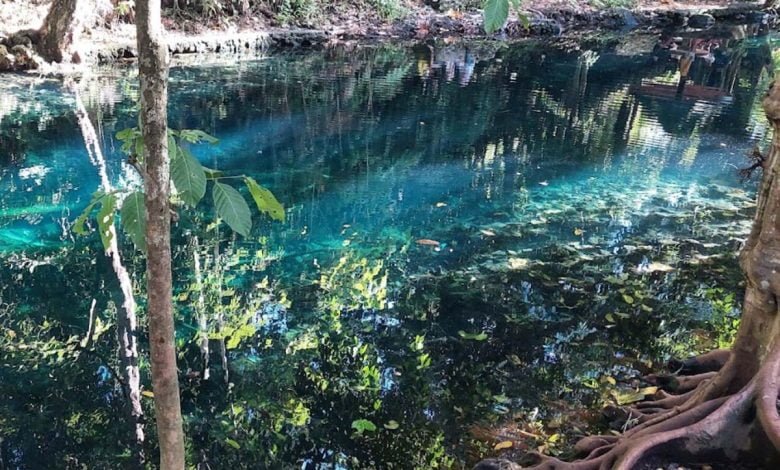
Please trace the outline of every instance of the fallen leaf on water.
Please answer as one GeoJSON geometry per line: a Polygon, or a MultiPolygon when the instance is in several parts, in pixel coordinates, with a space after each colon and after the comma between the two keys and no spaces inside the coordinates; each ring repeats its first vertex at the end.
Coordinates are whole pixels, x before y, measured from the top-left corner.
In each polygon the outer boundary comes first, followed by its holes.
{"type": "Polygon", "coordinates": [[[499,450],[508,449],[514,446],[512,441],[504,441],[499,443],[494,446],[494,450],[499,450]]]}
{"type": "Polygon", "coordinates": [[[154,394],[153,392],[148,390],[145,390],[141,392],[141,396],[142,395],[149,398],[154,398],[154,394]]]}
{"type": "Polygon", "coordinates": [[[579,236],[583,235],[585,231],[583,229],[579,228],[575,228],[574,230],[574,234],[575,236],[579,236]]]}
{"type": "Polygon", "coordinates": [[[482,341],[487,340],[488,336],[485,332],[475,333],[466,333],[465,331],[461,330],[457,333],[463,338],[469,340],[482,341]]]}
{"type": "Polygon", "coordinates": [[[438,247],[441,244],[438,241],[430,239],[420,239],[416,240],[417,245],[438,247]]]}
{"type": "Polygon", "coordinates": [[[491,237],[497,236],[496,235],[496,233],[490,230],[482,229],[479,232],[486,236],[491,237]]]}
{"type": "Polygon", "coordinates": [[[618,405],[624,405],[633,403],[638,402],[645,399],[645,398],[656,394],[658,390],[658,387],[648,387],[637,390],[636,392],[620,393],[613,392],[613,395],[617,401],[618,405]]]}
{"type": "Polygon", "coordinates": [[[447,205],[447,203],[441,202],[437,202],[435,205],[435,207],[439,208],[448,206],[447,205]]]}

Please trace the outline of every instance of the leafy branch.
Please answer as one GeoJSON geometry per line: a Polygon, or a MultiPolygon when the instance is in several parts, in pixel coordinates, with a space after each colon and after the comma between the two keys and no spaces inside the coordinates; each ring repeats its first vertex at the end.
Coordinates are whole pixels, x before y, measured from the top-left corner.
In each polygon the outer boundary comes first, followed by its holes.
{"type": "MultiPolygon", "coordinates": [[[[168,129],[168,149],[171,162],[171,181],[182,204],[194,208],[204,199],[210,181],[212,186],[212,200],[217,217],[242,236],[248,236],[252,226],[252,215],[249,205],[238,190],[223,181],[238,179],[244,183],[258,211],[277,221],[285,221],[285,209],[270,190],[262,186],[254,179],[246,175],[226,176],[220,171],[203,166],[182,143],[197,144],[205,143],[215,145],[220,141],[202,130],[176,130],[168,129]]],[[[94,193],[92,199],[73,225],[74,232],[79,235],[87,235],[86,221],[98,207],[97,224],[104,247],[108,248],[113,233],[109,228],[114,224],[118,207],[122,227],[138,249],[145,253],[146,210],[143,191],[117,190],[109,193],[98,191],[94,193]]],[[[116,136],[122,143],[121,150],[128,155],[128,160],[143,179],[147,178],[143,157],[143,136],[138,128],[129,128],[118,132],[116,136]]]]}
{"type": "Polygon", "coordinates": [[[520,0],[485,0],[483,6],[483,10],[484,28],[487,34],[491,34],[501,29],[505,24],[509,15],[510,7],[516,11],[520,20],[527,29],[528,25],[528,20],[525,15],[520,12],[520,0]]]}

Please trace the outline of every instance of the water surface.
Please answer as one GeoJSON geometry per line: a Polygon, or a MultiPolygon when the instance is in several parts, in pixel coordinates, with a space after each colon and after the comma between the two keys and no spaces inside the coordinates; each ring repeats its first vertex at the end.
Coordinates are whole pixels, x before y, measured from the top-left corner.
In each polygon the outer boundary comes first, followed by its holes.
{"type": "MultiPolygon", "coordinates": [[[[211,468],[426,468],[467,466],[505,439],[555,452],[598,421],[572,410],[599,406],[632,386],[631,379],[673,355],[713,346],[731,323],[741,287],[735,255],[749,228],[754,184],[739,180],[746,154],[767,135],[759,104],[773,56],[769,38],[734,39],[725,33],[705,43],[686,37],[640,51],[615,41],[571,51],[527,42],[339,48],[233,64],[178,67],[171,70],[170,126],[206,130],[221,142],[191,148],[203,164],[229,175],[249,175],[268,187],[286,207],[286,222],[274,222],[255,213],[251,236],[241,238],[215,222],[208,199],[174,226],[177,326],[190,462],[208,462],[211,468]],[[207,381],[198,347],[198,318],[205,316],[212,350],[207,381]],[[680,56],[697,49],[686,87],[679,88],[680,56]],[[227,346],[227,375],[217,354],[222,341],[227,346]],[[196,278],[195,257],[204,275],[196,278]]],[[[95,347],[100,354],[71,360],[17,349],[33,335],[40,351],[85,334],[90,303],[97,298],[103,321],[110,325],[113,281],[96,236],[76,237],[69,226],[99,187],[98,171],[87,155],[75,117],[73,93],[54,82],[7,82],[0,105],[0,301],[5,353],[0,368],[2,458],[13,468],[96,467],[124,459],[123,432],[113,416],[121,412],[121,390],[110,377],[115,340],[108,331],[95,347]]],[[[81,93],[98,128],[112,182],[122,189],[139,184],[113,135],[136,122],[137,85],[131,69],[109,70],[81,84],[81,93]]],[[[143,298],[143,257],[123,238],[123,253],[143,298]]],[[[142,364],[146,389],[150,388],[146,359],[142,364]]]]}

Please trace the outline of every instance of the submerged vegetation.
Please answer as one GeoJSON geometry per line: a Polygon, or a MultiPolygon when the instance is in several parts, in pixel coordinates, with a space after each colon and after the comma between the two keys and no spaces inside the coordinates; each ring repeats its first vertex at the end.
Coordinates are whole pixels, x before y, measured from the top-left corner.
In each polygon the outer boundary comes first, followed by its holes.
{"type": "MultiPolygon", "coordinates": [[[[728,346],[734,340],[743,282],[735,255],[750,231],[756,181],[741,182],[737,171],[751,147],[765,142],[767,129],[758,106],[776,45],[770,37],[735,40],[730,32],[690,68],[691,83],[676,100],[665,94],[681,74],[666,37],[642,53],[625,54],[621,43],[570,52],[534,43],[423,44],[409,48],[387,45],[285,55],[227,66],[182,67],[171,71],[170,124],[172,131],[174,200],[192,207],[175,219],[173,253],[176,341],[188,464],[212,468],[416,468],[462,468],[492,455],[516,456],[534,449],[567,458],[579,436],[626,424],[616,416],[601,420],[602,406],[632,404],[656,393],[638,380],[670,359],[728,346]],[[247,183],[247,199],[235,189],[214,195],[215,208],[202,202],[208,179],[247,183]],[[224,208],[225,197],[235,206],[252,201],[270,217],[251,223],[224,208]],[[213,145],[189,146],[214,134],[213,145]]],[[[105,228],[73,237],[99,183],[78,137],[70,92],[46,80],[31,87],[8,87],[0,112],[0,223],[0,422],[0,463],[10,468],[113,468],[133,461],[121,417],[127,396],[117,358],[117,309],[122,300],[103,249],[105,228]]],[[[138,173],[127,164],[127,150],[135,149],[137,87],[127,74],[113,72],[79,86],[106,152],[111,182],[120,189],[138,186],[138,173]]],[[[156,453],[147,335],[139,334],[139,366],[147,455],[156,453]]],[[[138,230],[118,239],[139,305],[147,304],[138,230]]],[[[284,2],[280,8],[305,8],[306,2],[284,2]]],[[[97,225],[112,221],[103,205],[97,225]]]]}

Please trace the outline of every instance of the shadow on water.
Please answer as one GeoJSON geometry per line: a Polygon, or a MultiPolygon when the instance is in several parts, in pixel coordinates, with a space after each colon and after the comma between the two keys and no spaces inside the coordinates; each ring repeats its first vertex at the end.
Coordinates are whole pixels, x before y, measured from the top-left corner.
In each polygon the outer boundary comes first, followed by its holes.
{"type": "MultiPolygon", "coordinates": [[[[256,220],[250,237],[237,237],[217,225],[205,205],[181,218],[174,231],[178,341],[189,460],[205,468],[460,468],[486,455],[540,448],[563,455],[577,436],[609,425],[597,415],[602,404],[629,400],[639,385],[636,378],[671,357],[728,344],[737,320],[741,280],[735,255],[750,226],[754,185],[738,180],[746,155],[768,132],[759,104],[775,60],[775,39],[732,30],[693,36],[635,36],[577,48],[489,42],[339,48],[233,64],[175,68],[171,73],[170,126],[203,129],[220,138],[219,145],[191,149],[204,164],[229,174],[249,174],[270,188],[288,210],[285,223],[256,220]],[[200,347],[205,336],[211,356],[206,364],[200,347]]],[[[114,468],[128,457],[120,416],[122,393],[112,377],[114,350],[111,291],[115,290],[96,235],[74,239],[69,226],[98,187],[98,176],[85,153],[73,112],[73,99],[53,81],[4,83],[0,115],[0,394],[0,468],[114,468]],[[89,356],[72,346],[86,333],[89,304],[97,299],[103,330],[89,356]]],[[[118,188],[138,185],[113,136],[135,122],[135,71],[110,69],[81,84],[118,188]]],[[[143,259],[123,240],[142,303],[143,259]]],[[[149,425],[148,452],[154,452],[154,430],[149,425]]],[[[149,388],[146,359],[141,370],[149,388]]]]}

